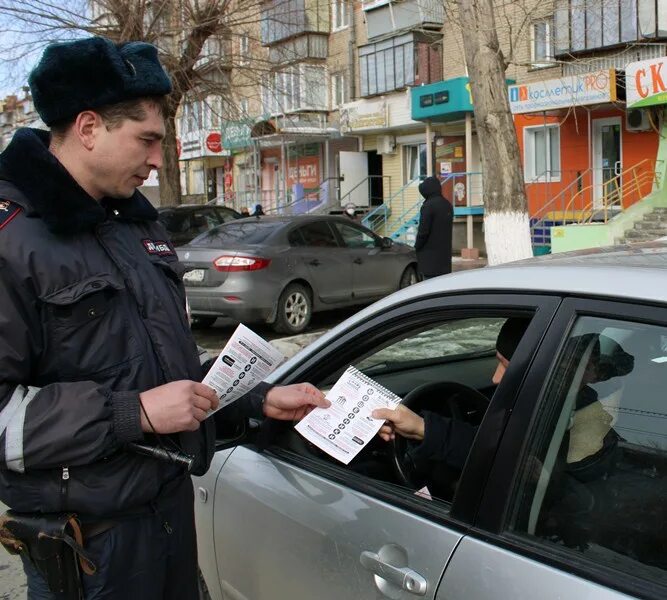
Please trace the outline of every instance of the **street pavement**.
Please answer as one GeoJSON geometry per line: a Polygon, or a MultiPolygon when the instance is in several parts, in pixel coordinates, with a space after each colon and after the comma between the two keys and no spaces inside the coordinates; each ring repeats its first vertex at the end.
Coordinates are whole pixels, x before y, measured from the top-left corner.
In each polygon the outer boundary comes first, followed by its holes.
{"type": "MultiPolygon", "coordinates": [[[[319,337],[329,329],[352,315],[357,309],[331,311],[314,315],[310,330],[302,335],[284,337],[276,333],[268,326],[264,324],[252,324],[252,328],[256,333],[269,341],[288,358],[319,337]]],[[[28,594],[20,559],[7,553],[4,549],[0,548],[0,600],[24,600],[28,594]]],[[[199,345],[205,348],[214,355],[222,349],[236,327],[236,323],[223,319],[219,319],[213,327],[193,332],[199,345]]],[[[485,266],[485,260],[464,260],[455,258],[453,263],[454,271],[463,270],[485,266]]],[[[6,510],[5,506],[0,502],[0,514],[6,510]]]]}

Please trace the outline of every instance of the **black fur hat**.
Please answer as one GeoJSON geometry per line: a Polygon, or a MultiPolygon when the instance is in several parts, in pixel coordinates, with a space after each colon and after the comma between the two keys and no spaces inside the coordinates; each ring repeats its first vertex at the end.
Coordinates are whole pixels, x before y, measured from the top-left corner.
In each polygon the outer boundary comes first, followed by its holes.
{"type": "Polygon", "coordinates": [[[29,84],[35,108],[46,125],[67,122],[83,111],[117,103],[144,96],[164,96],[172,90],[171,81],[159,61],[156,46],[143,42],[132,42],[117,44],[103,37],[92,37],[71,42],[51,44],[45,50],[40,61],[30,75],[29,84]]]}

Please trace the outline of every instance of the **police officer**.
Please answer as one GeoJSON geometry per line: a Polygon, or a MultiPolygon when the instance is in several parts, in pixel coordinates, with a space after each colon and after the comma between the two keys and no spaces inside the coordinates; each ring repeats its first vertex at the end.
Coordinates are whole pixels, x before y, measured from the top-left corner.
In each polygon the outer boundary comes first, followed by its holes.
{"type": "MultiPolygon", "coordinates": [[[[81,578],[84,598],[197,599],[197,564],[191,479],[183,466],[130,451],[128,443],[145,442],[194,455],[193,473],[202,474],[208,468],[214,446],[214,425],[205,413],[219,403],[213,390],[199,382],[204,374],[186,317],[181,265],[154,208],[136,189],[162,162],[160,145],[165,132],[162,106],[172,87],[152,45],[139,42],[119,44],[97,37],[48,46],[29,80],[35,108],[51,131],[19,129],[0,158],[0,500],[16,511],[35,514],[76,513],[88,538],[83,544],[98,570],[81,578]]],[[[310,407],[329,405],[320,392],[308,383],[274,388],[264,383],[247,396],[217,413],[228,422],[256,413],[279,419],[299,419],[310,407]]],[[[57,598],[30,561],[24,560],[30,598],[57,598]]]]}

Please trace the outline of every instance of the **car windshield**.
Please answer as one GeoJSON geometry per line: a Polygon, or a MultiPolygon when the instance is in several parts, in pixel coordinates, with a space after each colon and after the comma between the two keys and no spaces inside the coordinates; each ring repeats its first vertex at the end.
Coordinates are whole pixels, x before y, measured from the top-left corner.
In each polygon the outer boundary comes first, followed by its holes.
{"type": "Polygon", "coordinates": [[[228,223],[213,229],[195,238],[190,245],[204,246],[225,247],[225,246],[242,244],[258,244],[262,243],[275,231],[284,224],[280,222],[251,221],[247,222],[242,222],[228,223]]]}

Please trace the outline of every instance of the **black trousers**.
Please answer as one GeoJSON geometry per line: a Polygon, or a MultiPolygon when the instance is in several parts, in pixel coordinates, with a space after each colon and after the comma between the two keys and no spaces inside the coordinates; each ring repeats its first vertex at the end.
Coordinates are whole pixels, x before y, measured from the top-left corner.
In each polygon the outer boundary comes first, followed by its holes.
{"type": "MultiPolygon", "coordinates": [[[[174,492],[174,496],[159,503],[145,515],[118,520],[114,527],[85,541],[84,545],[97,565],[97,572],[93,575],[82,575],[86,600],[198,600],[198,566],[194,518],[193,489],[191,480],[188,476],[174,492]]],[[[23,560],[28,582],[28,600],[60,600],[59,596],[51,593],[42,577],[28,561],[23,560]]]]}

